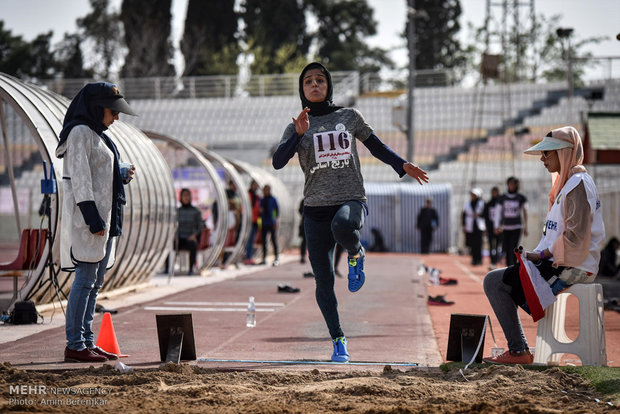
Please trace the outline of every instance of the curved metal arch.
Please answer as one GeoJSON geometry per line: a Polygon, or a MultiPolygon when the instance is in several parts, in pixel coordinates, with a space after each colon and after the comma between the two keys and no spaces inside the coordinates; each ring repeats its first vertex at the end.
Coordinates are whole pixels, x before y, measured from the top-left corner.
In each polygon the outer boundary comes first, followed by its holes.
{"type": "MultiPolygon", "coordinates": [[[[137,174],[135,180],[128,187],[128,204],[125,210],[123,230],[127,236],[125,241],[123,237],[116,255],[116,265],[106,274],[106,283],[101,291],[143,282],[150,277],[153,271],[165,258],[166,249],[161,244],[173,236],[175,221],[175,199],[171,173],[157,148],[135,127],[117,121],[107,132],[121,149],[121,156],[135,164],[138,171],[150,172],[143,175],[137,174]]],[[[0,100],[8,103],[21,119],[29,130],[43,160],[49,164],[53,162],[54,177],[61,177],[63,160],[55,158],[54,154],[65,113],[70,101],[63,97],[25,83],[13,77],[0,73],[0,100]]],[[[31,298],[38,303],[48,302],[54,299],[55,291],[49,283],[45,263],[43,259],[20,289],[19,296],[23,298],[31,298]]],[[[50,222],[53,237],[52,258],[57,267],[59,261],[60,243],[56,235],[61,221],[62,181],[57,179],[58,194],[52,196],[50,222]]],[[[71,273],[60,271],[57,277],[59,289],[66,295],[70,288],[71,273]]],[[[42,256],[47,257],[48,248],[47,243],[42,256]]]]}
{"type": "Polygon", "coordinates": [[[278,226],[278,245],[281,251],[289,247],[294,236],[294,228],[296,208],[288,190],[282,181],[273,175],[263,169],[241,161],[233,160],[229,160],[238,170],[246,174],[256,181],[261,188],[265,185],[269,184],[272,189],[272,193],[277,200],[280,208],[280,216],[278,226]]]}
{"type": "MultiPolygon", "coordinates": [[[[219,215],[220,218],[215,225],[214,234],[213,246],[205,251],[201,268],[206,268],[212,265],[218,258],[220,253],[224,247],[228,225],[228,204],[224,186],[216,170],[210,161],[196,148],[172,137],[152,131],[143,131],[151,140],[160,140],[188,151],[198,162],[205,170],[214,183],[218,203],[219,215]]],[[[175,215],[175,224],[176,222],[176,213],[175,215]]]]}
{"type": "MultiPolygon", "coordinates": [[[[127,265],[127,272],[132,275],[130,280],[138,280],[146,275],[150,275],[161,268],[173,240],[176,226],[176,209],[175,192],[171,176],[165,180],[161,177],[151,173],[151,171],[169,170],[168,166],[161,156],[153,158],[147,158],[144,162],[149,168],[143,171],[136,170],[135,178],[144,178],[147,184],[143,186],[129,187],[127,193],[130,208],[126,208],[125,215],[142,217],[138,225],[128,227],[129,231],[124,233],[119,242],[119,249],[125,249],[132,260],[127,265]],[[140,248],[134,240],[144,236],[144,243],[151,248],[146,250],[140,248]],[[147,265],[140,268],[140,263],[144,263],[147,265]],[[170,223],[166,226],[162,226],[161,223],[170,223]],[[160,208],[165,205],[165,209],[160,208]]],[[[125,144],[132,148],[132,153],[140,155],[141,144],[132,140],[127,140],[125,144]]],[[[129,124],[119,124],[118,127],[123,129],[130,128],[129,124]]],[[[160,154],[158,149],[150,140],[146,141],[160,154]]],[[[121,159],[131,162],[131,158],[126,160],[121,153],[121,159]]]]}
{"type": "Polygon", "coordinates": [[[103,290],[110,290],[141,283],[149,279],[153,272],[161,266],[167,255],[166,242],[174,236],[176,202],[171,172],[156,146],[138,129],[128,123],[116,122],[108,129],[108,133],[114,136],[122,160],[136,165],[136,172],[130,185],[125,186],[127,203],[124,213],[123,235],[118,239],[117,257],[123,257],[107,272],[103,290]]]}
{"type": "MultiPolygon", "coordinates": [[[[47,162],[48,169],[53,160],[53,175],[58,178],[62,169],[62,160],[58,160],[52,156],[53,150],[58,142],[55,130],[61,130],[62,122],[59,111],[52,112],[39,91],[15,78],[4,74],[0,74],[0,100],[8,103],[22,120],[30,132],[38,148],[42,159],[47,162]]],[[[45,282],[44,272],[46,268],[44,260],[41,260],[36,268],[31,273],[20,289],[19,296],[23,298],[29,298],[33,295],[37,295],[36,301],[50,300],[52,292],[48,292],[45,282]]],[[[59,245],[56,241],[56,236],[59,223],[60,200],[62,196],[62,188],[58,185],[58,194],[51,195],[50,202],[50,224],[53,245],[52,252],[54,258],[59,257],[59,245]]],[[[58,283],[62,288],[70,275],[65,272],[61,272],[58,276],[58,283]]],[[[47,257],[50,248],[46,242],[42,257],[47,257]]]]}
{"type": "Polygon", "coordinates": [[[211,151],[194,146],[195,148],[203,154],[206,158],[215,162],[219,163],[233,182],[238,190],[238,195],[241,201],[241,225],[237,239],[232,251],[224,263],[226,265],[237,262],[244,253],[246,245],[250,235],[252,220],[252,208],[245,183],[240,175],[233,165],[224,157],[211,151]]]}

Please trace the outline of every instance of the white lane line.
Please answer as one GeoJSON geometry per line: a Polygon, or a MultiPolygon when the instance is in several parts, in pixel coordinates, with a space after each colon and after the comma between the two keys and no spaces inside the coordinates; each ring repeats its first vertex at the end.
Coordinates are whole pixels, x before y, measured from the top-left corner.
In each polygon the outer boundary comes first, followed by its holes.
{"type": "Polygon", "coordinates": [[[477,282],[481,284],[482,284],[482,279],[474,274],[467,268],[462,264],[456,260],[455,259],[455,264],[465,273],[472,279],[477,282]]]}
{"type": "MultiPolygon", "coordinates": [[[[169,301],[163,303],[166,305],[189,306],[247,306],[248,302],[203,302],[181,301],[169,301]]],[[[255,302],[255,306],[266,306],[279,307],[283,307],[286,305],[283,303],[259,302],[255,302]]]]}
{"type": "MultiPolygon", "coordinates": [[[[213,349],[209,350],[205,356],[208,355],[212,355],[218,352],[222,349],[225,349],[228,345],[228,344],[232,343],[240,337],[246,333],[252,330],[254,328],[244,328],[230,338],[213,349]]],[[[262,316],[260,320],[262,324],[268,320],[273,317],[277,314],[280,314],[276,312],[271,313],[273,314],[262,316]]],[[[292,305],[303,297],[309,293],[305,292],[293,298],[289,305],[292,305]]]]}
{"type": "MultiPolygon", "coordinates": [[[[222,308],[194,307],[184,307],[162,306],[148,306],[143,308],[144,310],[165,311],[186,311],[209,312],[247,312],[247,308],[222,308]]],[[[260,308],[256,307],[256,312],[274,312],[280,309],[272,308],[260,308]]]]}

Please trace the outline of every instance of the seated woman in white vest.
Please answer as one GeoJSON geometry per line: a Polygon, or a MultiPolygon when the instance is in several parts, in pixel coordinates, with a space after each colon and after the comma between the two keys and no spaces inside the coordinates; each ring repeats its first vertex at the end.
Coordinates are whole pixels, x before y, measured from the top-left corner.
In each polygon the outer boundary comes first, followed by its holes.
{"type": "Polygon", "coordinates": [[[583,148],[581,138],[574,127],[563,127],[549,132],[539,143],[525,151],[526,154],[539,155],[546,169],[552,174],[553,184],[548,196],[548,212],[540,241],[533,251],[521,252],[506,252],[506,254],[517,254],[519,259],[516,265],[492,271],[485,278],[483,287],[507,340],[508,350],[502,354],[482,359],[487,363],[517,364],[531,364],[533,360],[522,327],[517,310],[520,306],[537,321],[544,316],[544,309],[555,301],[555,296],[575,283],[591,283],[596,277],[600,255],[599,245],[605,238],[599,195],[593,180],[583,165],[583,148]]]}

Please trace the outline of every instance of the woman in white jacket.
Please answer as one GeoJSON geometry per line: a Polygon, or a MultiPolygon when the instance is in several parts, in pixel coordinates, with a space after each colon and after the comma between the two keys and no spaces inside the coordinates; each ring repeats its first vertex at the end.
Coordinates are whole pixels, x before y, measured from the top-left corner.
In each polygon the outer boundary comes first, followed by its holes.
{"type": "Polygon", "coordinates": [[[106,82],[96,82],[85,85],[73,99],[66,113],[55,156],[63,159],[63,199],[61,237],[61,268],[68,271],[75,271],[75,277],[71,288],[66,310],[66,336],[65,361],[76,362],[101,362],[118,357],[95,346],[92,327],[98,291],[102,286],[112,251],[113,239],[121,235],[122,223],[122,206],[126,203],[123,185],[131,181],[135,168],[131,166],[121,168],[119,153],[113,141],[103,133],[118,117],[119,112],[135,115],[116,86],[106,82]]]}
{"type": "Polygon", "coordinates": [[[470,201],[466,202],[464,206],[463,213],[462,222],[466,240],[466,244],[470,251],[472,258],[471,264],[475,266],[482,264],[482,239],[486,226],[484,218],[484,202],[482,198],[482,190],[479,188],[473,188],[470,192],[470,201]]]}
{"type": "Polygon", "coordinates": [[[583,149],[581,139],[576,129],[572,127],[563,127],[552,131],[539,143],[524,152],[528,154],[540,155],[545,167],[552,175],[553,185],[548,197],[548,210],[541,240],[535,250],[519,257],[528,268],[529,277],[519,276],[519,264],[490,272],[484,279],[485,292],[507,339],[508,351],[500,355],[483,359],[486,363],[529,364],[533,362],[517,311],[518,307],[522,307],[536,320],[544,315],[544,304],[553,301],[553,297],[575,283],[591,283],[596,277],[600,255],[599,246],[605,236],[599,196],[594,181],[583,166],[583,149]],[[552,300],[545,299],[545,303],[539,299],[544,297],[552,300]],[[531,287],[536,283],[535,293],[531,287]]]}

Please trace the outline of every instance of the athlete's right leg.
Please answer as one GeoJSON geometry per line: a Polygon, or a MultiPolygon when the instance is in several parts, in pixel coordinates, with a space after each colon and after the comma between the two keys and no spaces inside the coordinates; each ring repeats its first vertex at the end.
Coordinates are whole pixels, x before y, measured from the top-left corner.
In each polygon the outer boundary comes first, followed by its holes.
{"type": "Polygon", "coordinates": [[[331,229],[335,240],[345,249],[349,252],[349,256],[355,256],[361,251],[360,232],[364,224],[365,215],[364,208],[361,202],[355,201],[351,201],[342,205],[337,212],[331,222],[331,229]]]}
{"type": "Polygon", "coordinates": [[[331,222],[331,227],[334,238],[338,244],[342,245],[348,252],[348,263],[349,267],[348,278],[348,287],[351,292],[357,292],[363,285],[365,281],[364,262],[365,258],[365,254],[360,241],[360,231],[364,224],[365,212],[362,203],[357,201],[351,201],[342,205],[337,212],[331,222]]]}

